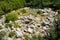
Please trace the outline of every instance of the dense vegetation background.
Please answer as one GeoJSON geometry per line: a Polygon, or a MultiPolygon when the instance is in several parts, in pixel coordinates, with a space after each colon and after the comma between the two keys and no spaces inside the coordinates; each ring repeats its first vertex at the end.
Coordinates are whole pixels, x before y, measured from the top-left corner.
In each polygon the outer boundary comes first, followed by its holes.
{"type": "Polygon", "coordinates": [[[55,9],[59,9],[60,7],[60,0],[0,0],[0,15],[11,11],[14,10],[18,9],[19,8],[27,6],[27,7],[38,8],[50,7],[55,9]]]}
{"type": "Polygon", "coordinates": [[[58,9],[60,8],[60,0],[26,0],[26,4],[27,2],[26,6],[31,7],[35,7],[36,9],[36,7],[40,8],[49,7],[53,8],[58,9]]]}
{"type": "Polygon", "coordinates": [[[3,14],[9,12],[13,10],[15,10],[19,8],[24,7],[25,3],[25,0],[0,0],[0,14],[3,14]]]}

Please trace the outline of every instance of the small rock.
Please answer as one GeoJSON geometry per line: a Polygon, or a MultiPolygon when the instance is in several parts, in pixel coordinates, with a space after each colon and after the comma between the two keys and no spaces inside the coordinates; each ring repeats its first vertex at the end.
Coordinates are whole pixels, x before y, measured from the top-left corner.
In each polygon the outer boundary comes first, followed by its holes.
{"type": "Polygon", "coordinates": [[[28,28],[28,32],[31,33],[32,33],[33,30],[30,28],[28,28]]]}

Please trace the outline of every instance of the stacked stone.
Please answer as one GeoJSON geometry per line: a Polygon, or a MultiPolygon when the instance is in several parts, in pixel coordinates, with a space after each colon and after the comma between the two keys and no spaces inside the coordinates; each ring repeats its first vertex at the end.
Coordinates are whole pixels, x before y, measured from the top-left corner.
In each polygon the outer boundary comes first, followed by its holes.
{"type": "MultiPolygon", "coordinates": [[[[40,10],[43,12],[42,14],[38,16],[38,14],[36,18],[34,15],[34,12],[29,13],[29,15],[28,16],[22,15],[18,17],[20,18],[16,21],[14,22],[16,23],[20,26],[18,28],[14,28],[14,26],[13,22],[9,22],[13,24],[12,29],[11,28],[7,28],[3,27],[6,25],[4,24],[2,25],[2,23],[4,23],[2,20],[1,18],[0,21],[1,19],[0,26],[1,24],[3,28],[4,29],[0,30],[1,31],[6,31],[8,35],[10,31],[14,31],[15,32],[15,36],[12,38],[7,37],[7,40],[11,40],[15,39],[16,38],[16,40],[23,40],[24,38],[23,34],[24,36],[24,34],[30,36],[28,37],[32,37],[33,34],[37,35],[41,35],[43,37],[49,35],[49,26],[54,25],[52,24],[54,20],[54,16],[56,12],[52,11],[49,7],[49,9],[44,8],[46,9],[33,9],[37,11],[40,10]],[[41,18],[40,16],[41,16],[46,18],[41,18]],[[48,17],[45,17],[46,15],[48,17]],[[43,15],[44,16],[42,16],[42,15],[43,15]],[[14,38],[14,37],[15,37],[15,38],[14,38]]],[[[25,7],[24,9],[26,9],[25,7]]],[[[27,7],[27,9],[28,9],[28,8],[27,7]]],[[[30,9],[30,8],[29,7],[29,9],[30,9]]],[[[4,20],[5,19],[3,19],[3,20],[4,20]]]]}

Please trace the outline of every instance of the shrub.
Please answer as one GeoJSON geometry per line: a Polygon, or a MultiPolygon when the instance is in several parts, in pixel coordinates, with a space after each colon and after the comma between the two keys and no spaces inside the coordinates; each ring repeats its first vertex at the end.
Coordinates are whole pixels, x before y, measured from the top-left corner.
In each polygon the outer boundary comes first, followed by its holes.
{"type": "Polygon", "coordinates": [[[15,34],[16,33],[11,31],[9,34],[9,37],[13,37],[15,34]]]}
{"type": "Polygon", "coordinates": [[[19,27],[18,23],[14,23],[14,27],[17,28],[19,27]]]}
{"type": "Polygon", "coordinates": [[[30,37],[28,35],[24,34],[23,37],[24,35],[24,40],[30,40],[30,37]]]}
{"type": "Polygon", "coordinates": [[[5,18],[6,18],[6,22],[12,21],[16,21],[18,18],[18,14],[15,12],[11,12],[13,13],[8,13],[5,18]]]}
{"type": "Polygon", "coordinates": [[[44,40],[43,37],[42,37],[39,35],[33,35],[32,38],[32,40],[44,40]]]}
{"type": "Polygon", "coordinates": [[[32,38],[32,40],[39,40],[38,37],[39,36],[33,35],[32,38]]]}
{"type": "Polygon", "coordinates": [[[48,36],[47,35],[46,40],[56,40],[57,36],[57,32],[56,32],[54,27],[50,27],[49,31],[50,29],[50,36],[48,36]]]}
{"type": "Polygon", "coordinates": [[[2,39],[6,34],[6,32],[2,31],[0,33],[0,40],[2,40],[2,39]]]}
{"type": "Polygon", "coordinates": [[[2,31],[0,33],[0,37],[1,35],[4,36],[6,35],[6,32],[2,31]]]}
{"type": "Polygon", "coordinates": [[[26,35],[24,35],[24,39],[25,38],[24,40],[43,40],[45,39],[39,35],[32,35],[32,37],[30,37],[26,35]]]}
{"type": "Polygon", "coordinates": [[[27,12],[25,11],[27,10],[23,9],[21,11],[23,14],[27,12]]]}
{"type": "Polygon", "coordinates": [[[37,14],[42,14],[42,11],[37,11],[37,14]]]}
{"type": "Polygon", "coordinates": [[[12,28],[12,24],[11,23],[9,24],[5,24],[5,27],[7,28],[9,28],[7,27],[12,28]]]}

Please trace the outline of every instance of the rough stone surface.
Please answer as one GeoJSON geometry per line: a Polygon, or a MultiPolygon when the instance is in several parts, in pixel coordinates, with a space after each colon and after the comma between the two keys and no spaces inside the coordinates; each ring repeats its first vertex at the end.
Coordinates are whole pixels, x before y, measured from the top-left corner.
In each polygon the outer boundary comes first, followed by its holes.
{"type": "MultiPolygon", "coordinates": [[[[15,22],[16,23],[20,26],[18,28],[14,28],[14,24],[13,27],[12,25],[13,29],[12,31],[11,28],[5,28],[4,19],[4,15],[0,20],[0,26],[2,26],[4,28],[0,30],[1,31],[6,31],[7,32],[14,31],[15,33],[16,38],[17,36],[16,40],[22,40],[24,34],[30,35],[31,36],[33,34],[37,34],[36,35],[40,34],[42,37],[48,34],[49,34],[48,31],[49,25],[54,25],[52,24],[54,20],[54,17],[52,16],[54,16],[56,12],[50,10],[52,9],[48,8],[50,9],[44,8],[46,9],[32,9],[37,11],[40,10],[45,13],[41,13],[44,15],[46,15],[41,17],[41,15],[38,16],[38,14],[36,18],[34,15],[34,13],[30,13],[28,16],[22,15],[20,16],[19,14],[19,19],[16,21],[15,22]],[[49,14],[49,15],[48,16],[48,14],[49,14]],[[45,17],[46,16],[48,17],[45,17]],[[34,32],[35,33],[33,33],[33,32],[34,32]]],[[[8,38],[8,40],[14,40],[12,38],[8,38]]],[[[31,9],[29,8],[23,8],[29,10],[31,9]]],[[[13,23],[13,22],[9,22],[12,23],[13,23]]]]}

